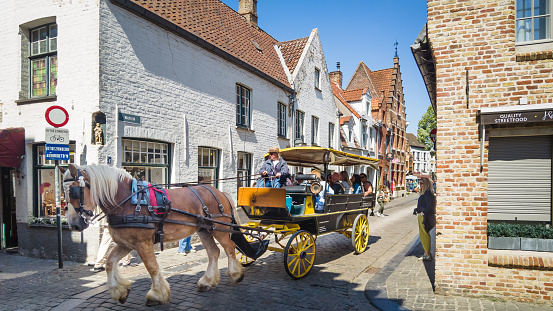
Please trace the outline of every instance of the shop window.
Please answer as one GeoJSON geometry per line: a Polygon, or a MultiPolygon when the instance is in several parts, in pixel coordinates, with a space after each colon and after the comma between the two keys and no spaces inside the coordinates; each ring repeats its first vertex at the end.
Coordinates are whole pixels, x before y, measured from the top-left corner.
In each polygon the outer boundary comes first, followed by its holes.
{"type": "Polygon", "coordinates": [[[214,148],[206,147],[198,147],[198,182],[203,183],[210,184],[217,188],[218,188],[218,181],[217,181],[219,173],[220,150],[214,148]]]}
{"type": "Polygon", "coordinates": [[[170,151],[170,144],[152,141],[128,139],[122,139],[123,151],[123,155],[122,168],[129,172],[132,176],[138,180],[143,180],[157,184],[165,184],[169,183],[169,177],[170,161],[169,157],[170,151]]]}
{"type": "MultiPolygon", "coordinates": [[[[33,146],[33,160],[35,187],[34,185],[35,192],[33,215],[35,217],[56,217],[55,186],[55,161],[51,160],[46,160],[45,151],[45,144],[41,144],[33,146]]],[[[67,163],[75,163],[75,143],[69,143],[70,155],[69,161],[59,161],[59,165],[63,167],[67,167],[67,163]]],[[[60,181],[59,183],[61,199],[61,212],[62,216],[65,216],[65,203],[64,192],[62,188],[62,182],[60,181]]]]}

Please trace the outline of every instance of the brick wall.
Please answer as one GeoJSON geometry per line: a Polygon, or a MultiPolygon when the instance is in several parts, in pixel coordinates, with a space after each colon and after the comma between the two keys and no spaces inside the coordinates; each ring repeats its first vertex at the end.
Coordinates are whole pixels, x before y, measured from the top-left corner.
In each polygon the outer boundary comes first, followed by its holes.
{"type": "Polygon", "coordinates": [[[553,62],[549,59],[525,58],[515,47],[515,0],[486,0],[470,1],[428,0],[428,31],[436,62],[437,78],[437,219],[436,260],[436,289],[438,293],[483,296],[499,296],[503,298],[538,303],[544,302],[551,303],[551,288],[553,276],[549,271],[534,270],[531,266],[523,268],[496,265],[488,255],[486,231],[487,221],[487,159],[480,173],[479,143],[476,113],[479,108],[518,104],[521,97],[528,97],[528,104],[551,103],[553,62]],[[469,107],[467,107],[465,92],[465,76],[469,69],[469,107]]]}

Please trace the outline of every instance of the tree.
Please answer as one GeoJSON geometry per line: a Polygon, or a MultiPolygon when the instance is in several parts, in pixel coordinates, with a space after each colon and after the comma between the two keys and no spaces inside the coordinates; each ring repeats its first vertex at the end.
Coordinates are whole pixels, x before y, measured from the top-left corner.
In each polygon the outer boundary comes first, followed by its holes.
{"type": "Polygon", "coordinates": [[[436,128],[436,116],[431,104],[429,106],[426,113],[422,117],[418,124],[417,138],[419,142],[426,145],[426,150],[431,150],[434,146],[434,144],[430,138],[430,132],[436,128]]]}

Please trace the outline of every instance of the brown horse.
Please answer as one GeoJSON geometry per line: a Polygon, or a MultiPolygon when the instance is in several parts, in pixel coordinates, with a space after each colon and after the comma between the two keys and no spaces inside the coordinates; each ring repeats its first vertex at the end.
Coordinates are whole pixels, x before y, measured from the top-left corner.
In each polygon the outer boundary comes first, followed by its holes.
{"type": "MultiPolygon", "coordinates": [[[[220,278],[218,266],[219,249],[215,242],[214,238],[221,244],[228,258],[228,273],[232,282],[241,282],[245,271],[235,256],[235,244],[230,238],[229,233],[216,229],[230,229],[225,225],[214,223],[213,230],[193,226],[199,222],[197,217],[174,211],[184,211],[192,214],[206,216],[205,206],[210,214],[219,216],[218,221],[230,223],[234,205],[229,195],[209,186],[193,186],[166,190],[173,208],[163,225],[164,242],[177,241],[197,232],[207,252],[209,259],[207,270],[197,283],[198,291],[206,291],[218,285],[220,278]],[[219,209],[224,207],[224,213],[219,209]],[[187,223],[192,225],[185,225],[181,223],[187,223]]],[[[67,170],[60,168],[64,178],[63,184],[67,206],[66,217],[71,230],[82,231],[87,228],[96,206],[100,207],[103,212],[108,218],[118,215],[134,215],[136,208],[129,199],[132,194],[132,177],[125,170],[104,166],[77,166],[70,164],[67,170]]],[[[123,277],[118,270],[118,262],[132,250],[137,251],[152,279],[151,289],[146,296],[148,306],[169,303],[170,295],[170,285],[161,274],[154,252],[155,233],[158,229],[159,223],[154,224],[156,228],[112,227],[111,222],[109,230],[116,245],[109,254],[106,264],[107,284],[112,298],[122,303],[126,301],[130,290],[131,282],[123,277]]],[[[143,207],[138,214],[141,217],[151,215],[147,207],[143,207]]]]}

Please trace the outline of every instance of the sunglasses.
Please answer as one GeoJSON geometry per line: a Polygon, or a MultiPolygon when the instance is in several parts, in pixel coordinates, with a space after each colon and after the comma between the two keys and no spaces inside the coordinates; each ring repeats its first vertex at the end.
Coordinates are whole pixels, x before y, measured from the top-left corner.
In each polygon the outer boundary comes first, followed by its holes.
{"type": "Polygon", "coordinates": [[[278,153],[274,152],[270,152],[269,154],[271,155],[275,154],[276,155],[278,153]]]}

